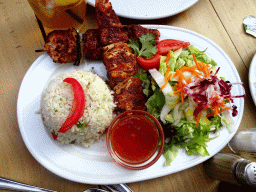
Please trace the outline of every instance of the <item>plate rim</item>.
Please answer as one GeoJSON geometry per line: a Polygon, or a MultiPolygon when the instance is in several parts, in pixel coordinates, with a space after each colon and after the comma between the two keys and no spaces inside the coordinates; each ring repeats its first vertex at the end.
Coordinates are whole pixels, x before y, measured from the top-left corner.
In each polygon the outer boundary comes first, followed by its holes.
{"type": "MultiPolygon", "coordinates": [[[[35,156],[34,151],[29,144],[25,141],[26,137],[25,133],[20,129],[21,115],[19,112],[19,105],[20,91],[24,85],[24,80],[28,74],[30,74],[33,70],[37,66],[40,60],[47,56],[46,54],[42,54],[35,60],[26,73],[21,83],[21,84],[18,95],[17,104],[17,113],[19,128],[20,131],[24,142],[29,151],[32,155],[39,163],[52,172],[57,175],[63,178],[76,182],[84,183],[89,184],[117,184],[118,181],[109,181],[107,182],[99,180],[98,181],[92,180],[82,180],[78,178],[71,178],[66,175],[62,175],[58,172],[51,166],[47,165],[35,156]],[[37,62],[37,65],[33,64],[37,62]]],[[[232,133],[229,136],[221,146],[220,149],[214,149],[214,150],[210,156],[196,158],[196,161],[195,161],[188,166],[185,166],[185,165],[175,169],[176,170],[169,172],[171,171],[166,170],[163,172],[159,173],[155,176],[149,176],[149,175],[139,179],[128,178],[130,179],[122,182],[129,183],[136,182],[151,179],[160,177],[175,173],[180,171],[185,170],[201,163],[205,161],[217,153],[225,147],[232,138],[237,130],[238,128],[232,133]]],[[[209,43],[215,46],[216,49],[221,52],[226,59],[232,64],[235,70],[236,74],[236,78],[237,78],[241,81],[239,74],[234,65],[234,64],[228,56],[218,45],[208,38],[196,32],[186,29],[178,27],[169,26],[163,25],[143,25],[141,26],[152,28],[163,29],[178,30],[183,31],[190,34],[195,35],[205,40],[209,43]]],[[[242,108],[239,109],[241,114],[236,122],[236,124],[240,125],[242,118],[244,110],[244,100],[242,100],[241,103],[242,108]]]]}
{"type": "MultiPolygon", "coordinates": [[[[178,14],[188,9],[197,3],[200,0],[190,0],[191,2],[191,3],[181,9],[177,10],[167,13],[162,12],[164,13],[162,14],[153,16],[151,15],[147,16],[143,16],[129,15],[128,13],[124,12],[125,13],[119,12],[117,11],[119,10],[115,10],[116,14],[121,17],[132,19],[135,19],[140,20],[138,19],[148,20],[161,19],[176,15],[177,14],[178,14]]],[[[87,3],[92,6],[95,7],[95,1],[93,0],[87,0],[87,3]]]]}
{"type": "Polygon", "coordinates": [[[250,64],[249,71],[248,79],[250,91],[254,104],[256,105],[256,96],[254,90],[255,90],[254,86],[256,86],[256,79],[254,83],[252,80],[253,76],[253,68],[255,71],[256,65],[256,54],[255,54],[252,59],[250,64]]]}

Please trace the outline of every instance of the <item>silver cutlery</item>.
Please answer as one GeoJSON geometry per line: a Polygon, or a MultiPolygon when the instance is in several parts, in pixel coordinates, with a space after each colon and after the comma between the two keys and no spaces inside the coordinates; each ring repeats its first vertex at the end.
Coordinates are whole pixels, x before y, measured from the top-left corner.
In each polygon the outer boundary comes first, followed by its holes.
{"type": "MultiPolygon", "coordinates": [[[[113,185],[102,185],[112,192],[134,192],[125,184],[117,184],[113,185]]],[[[85,191],[83,192],[108,192],[108,191],[101,189],[95,188],[92,188],[88,189],[85,191]]]]}
{"type": "Polygon", "coordinates": [[[112,192],[132,192],[132,190],[125,184],[116,184],[112,185],[103,185],[110,190],[112,192]]]}
{"type": "MultiPolygon", "coordinates": [[[[18,182],[3,178],[0,177],[0,189],[12,190],[16,191],[25,192],[58,192],[46,189],[33,186],[18,182]]],[[[117,184],[113,185],[103,185],[112,192],[132,192],[132,190],[125,184],[117,184]]],[[[84,191],[85,192],[109,192],[107,191],[102,189],[96,188],[91,188],[84,191]]]]}
{"type": "Polygon", "coordinates": [[[55,192],[51,190],[50,190],[37,187],[21,183],[7,179],[3,178],[0,177],[0,189],[14,190],[17,191],[34,192],[55,192]]]}
{"type": "Polygon", "coordinates": [[[102,189],[96,188],[90,188],[84,191],[85,192],[109,192],[107,191],[102,189]]]}

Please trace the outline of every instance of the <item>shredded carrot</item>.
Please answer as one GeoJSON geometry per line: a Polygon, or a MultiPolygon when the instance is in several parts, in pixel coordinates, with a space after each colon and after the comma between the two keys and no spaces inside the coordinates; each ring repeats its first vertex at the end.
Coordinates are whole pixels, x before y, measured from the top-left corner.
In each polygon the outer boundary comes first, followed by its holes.
{"type": "Polygon", "coordinates": [[[191,53],[193,57],[195,63],[197,67],[197,68],[201,68],[200,67],[198,63],[194,53],[191,53]]]}
{"type": "Polygon", "coordinates": [[[219,111],[219,113],[224,112],[222,111],[230,110],[230,108],[228,107],[225,108],[219,111]]]}
{"type": "MultiPolygon", "coordinates": [[[[187,71],[189,72],[196,77],[200,79],[201,79],[203,75],[205,79],[205,76],[207,79],[210,75],[210,72],[208,64],[206,64],[201,61],[197,61],[197,60],[194,53],[191,53],[195,62],[196,66],[187,67],[187,66],[182,67],[179,71],[178,69],[174,72],[176,72],[173,77],[178,77],[178,83],[175,84],[176,92],[175,90],[174,94],[180,94],[180,99],[182,103],[184,100],[184,92],[183,90],[185,86],[186,86],[193,81],[192,80],[191,77],[190,77],[186,79],[183,74],[183,72],[187,71]]],[[[218,111],[215,112],[218,113],[218,111]]],[[[167,57],[169,57],[168,55],[167,57]]]]}
{"type": "MultiPolygon", "coordinates": [[[[185,96],[184,90],[183,92],[185,86],[186,86],[193,81],[192,80],[191,77],[187,78],[183,75],[183,72],[187,71],[189,72],[196,77],[200,79],[202,78],[202,76],[206,77],[206,78],[210,76],[210,72],[209,69],[208,64],[206,64],[201,61],[197,61],[197,60],[194,53],[191,53],[195,62],[196,66],[193,66],[189,67],[185,66],[178,70],[179,69],[176,70],[174,75],[170,74],[170,69],[167,65],[167,70],[164,79],[165,79],[165,83],[164,84],[161,88],[160,91],[162,91],[166,86],[169,81],[172,77],[178,77],[178,83],[175,84],[175,89],[174,94],[180,94],[180,99],[182,103],[184,100],[184,94],[185,96]]],[[[168,52],[166,60],[166,66],[171,56],[171,52],[168,52]]],[[[218,114],[218,110],[217,109],[219,106],[215,108],[215,113],[213,114],[218,114]]]]}
{"type": "Polygon", "coordinates": [[[167,64],[170,58],[170,52],[169,50],[167,56],[166,60],[166,64],[167,64]]]}
{"type": "Polygon", "coordinates": [[[170,67],[168,65],[167,68],[166,74],[168,75],[170,72],[170,67]]]}
{"type": "Polygon", "coordinates": [[[182,88],[178,89],[173,93],[176,94],[182,91],[182,88]]]}
{"type": "Polygon", "coordinates": [[[161,87],[160,91],[162,91],[165,87],[169,81],[172,76],[172,74],[170,74],[170,69],[167,65],[167,70],[165,75],[164,78],[165,78],[165,82],[163,86],[161,87]]]}
{"type": "Polygon", "coordinates": [[[202,69],[204,73],[207,78],[210,76],[210,71],[209,73],[208,65],[203,63],[204,62],[201,62],[202,65],[202,69]]]}
{"type": "Polygon", "coordinates": [[[224,101],[220,102],[222,103],[214,102],[213,101],[212,108],[214,112],[210,114],[207,115],[207,117],[215,116],[222,112],[230,109],[231,108],[227,107],[221,110],[220,109],[219,111],[220,107],[225,107],[225,102],[224,101]]]}
{"type": "MultiPolygon", "coordinates": [[[[165,83],[167,81],[170,71],[170,69],[167,65],[167,70],[165,76],[164,75],[165,83]]],[[[163,88],[162,87],[162,89],[163,89],[163,88]]]]}
{"type": "Polygon", "coordinates": [[[198,128],[200,119],[201,119],[202,111],[196,116],[198,117],[195,117],[196,121],[196,126],[194,127],[198,128]]]}
{"type": "MultiPolygon", "coordinates": [[[[182,72],[182,70],[176,70],[176,72],[174,76],[175,78],[177,75],[178,79],[178,83],[175,84],[176,91],[174,92],[175,94],[180,93],[180,98],[182,103],[184,100],[184,92],[183,90],[186,85],[188,85],[188,81],[185,77],[182,72]]],[[[191,82],[191,77],[190,80],[191,82]]]]}
{"type": "MultiPolygon", "coordinates": [[[[210,73],[207,65],[200,61],[198,62],[193,52],[192,54],[193,58],[196,64],[196,66],[188,67],[185,66],[180,69],[181,70],[176,70],[176,72],[173,77],[178,77],[178,86],[175,87],[178,89],[175,89],[180,91],[175,91],[175,93],[177,93],[179,92],[181,96],[181,101],[183,101],[183,95],[184,95],[183,91],[182,91],[185,86],[192,82],[191,77],[188,79],[185,78],[182,72],[186,71],[191,72],[191,74],[199,78],[204,74],[207,77],[209,77],[210,73]]],[[[170,73],[170,69],[167,65],[167,70],[165,76],[165,82],[163,86],[161,87],[160,91],[162,91],[172,76],[170,73]]],[[[166,64],[167,64],[170,57],[171,52],[168,52],[166,60],[166,64]]]]}
{"type": "Polygon", "coordinates": [[[225,103],[223,102],[219,104],[221,107],[225,107],[225,103]]]}
{"type": "MultiPolygon", "coordinates": [[[[181,85],[183,80],[186,82],[186,79],[182,72],[180,71],[182,70],[176,70],[176,72],[174,76],[174,77],[178,76],[179,82],[181,85]]],[[[188,83],[184,83],[186,84],[188,83]]]]}
{"type": "Polygon", "coordinates": [[[171,74],[166,78],[165,79],[165,84],[161,87],[160,91],[162,91],[165,87],[169,81],[172,76],[172,74],[171,74]]]}
{"type": "Polygon", "coordinates": [[[201,72],[196,71],[196,67],[195,66],[189,67],[185,67],[187,66],[183,67],[180,69],[182,72],[187,71],[191,73],[191,74],[196,76],[198,77],[203,74],[199,73],[201,72]]]}
{"type": "Polygon", "coordinates": [[[198,68],[198,70],[203,72],[205,75],[205,77],[209,77],[210,75],[209,67],[208,64],[206,64],[201,61],[197,61],[197,60],[194,53],[191,53],[192,55],[197,68],[198,68]]]}
{"type": "Polygon", "coordinates": [[[217,106],[214,106],[213,110],[214,108],[214,116],[218,115],[219,113],[219,106],[215,105],[217,106]]]}
{"type": "Polygon", "coordinates": [[[181,100],[182,104],[184,101],[184,94],[183,89],[180,93],[181,100]]]}
{"type": "Polygon", "coordinates": [[[172,74],[171,74],[167,77],[166,81],[167,79],[167,83],[169,81],[172,76],[172,74]]]}
{"type": "Polygon", "coordinates": [[[189,85],[192,81],[191,77],[188,77],[187,82],[189,85]]]}

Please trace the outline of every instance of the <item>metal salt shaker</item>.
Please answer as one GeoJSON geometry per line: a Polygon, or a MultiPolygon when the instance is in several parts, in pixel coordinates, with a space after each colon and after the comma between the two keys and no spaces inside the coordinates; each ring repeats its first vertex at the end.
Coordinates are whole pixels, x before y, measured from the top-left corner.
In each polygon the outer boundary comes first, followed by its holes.
{"type": "Polygon", "coordinates": [[[203,163],[206,173],[212,178],[220,181],[224,181],[230,183],[238,185],[247,185],[251,186],[256,187],[256,163],[249,160],[243,158],[237,155],[225,153],[219,153],[214,156],[208,160],[203,163]]]}

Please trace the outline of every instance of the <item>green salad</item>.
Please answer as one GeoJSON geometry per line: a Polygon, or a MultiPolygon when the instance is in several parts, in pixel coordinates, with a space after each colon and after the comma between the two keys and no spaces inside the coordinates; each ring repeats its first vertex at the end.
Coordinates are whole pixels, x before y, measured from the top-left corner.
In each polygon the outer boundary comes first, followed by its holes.
{"type": "Polygon", "coordinates": [[[169,50],[167,55],[161,55],[159,69],[154,68],[147,70],[141,70],[137,75],[143,82],[144,92],[148,99],[146,104],[148,112],[155,116],[161,123],[164,129],[166,140],[163,155],[166,160],[165,165],[168,167],[177,156],[180,149],[184,149],[188,155],[193,155],[208,156],[207,143],[211,140],[217,137],[221,128],[228,128],[232,133],[233,123],[232,117],[238,114],[237,108],[233,103],[233,98],[242,97],[246,95],[238,96],[231,96],[231,83],[218,75],[219,69],[216,68],[217,64],[205,54],[205,51],[201,51],[191,44],[185,48],[181,48],[175,51],[169,50]]]}

